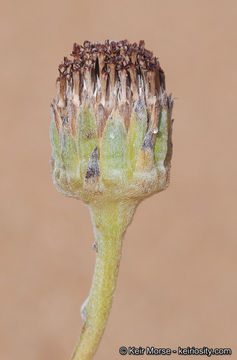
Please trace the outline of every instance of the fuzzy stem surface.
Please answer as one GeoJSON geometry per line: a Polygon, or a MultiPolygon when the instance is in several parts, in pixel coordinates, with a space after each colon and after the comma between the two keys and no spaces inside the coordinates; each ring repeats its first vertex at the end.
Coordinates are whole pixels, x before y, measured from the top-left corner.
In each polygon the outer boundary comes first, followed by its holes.
{"type": "Polygon", "coordinates": [[[96,241],[96,262],[90,294],[82,311],[84,319],[84,323],[79,341],[71,360],[88,360],[92,358],[98,346],[103,334],[107,322],[111,307],[117,279],[120,262],[123,236],[131,220],[138,202],[135,200],[124,200],[122,201],[108,201],[102,204],[96,204],[94,203],[89,205],[93,222],[96,241]]]}

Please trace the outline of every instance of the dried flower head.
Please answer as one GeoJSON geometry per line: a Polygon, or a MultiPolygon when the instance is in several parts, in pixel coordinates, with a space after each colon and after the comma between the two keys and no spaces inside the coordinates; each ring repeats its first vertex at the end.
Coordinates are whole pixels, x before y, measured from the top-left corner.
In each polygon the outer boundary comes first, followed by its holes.
{"type": "Polygon", "coordinates": [[[165,77],[157,58],[149,51],[145,47],[144,41],[131,44],[127,40],[115,42],[106,40],[104,44],[85,41],[83,46],[74,43],[71,60],[65,57],[63,62],[59,65],[58,94],[51,106],[52,112],[52,120],[51,139],[53,147],[52,164],[54,181],[60,191],[68,195],[82,199],[87,202],[102,196],[110,196],[110,185],[115,184],[117,189],[113,188],[113,197],[120,197],[132,196],[142,198],[153,192],[160,191],[167,187],[172,149],[171,140],[171,114],[173,103],[170,96],[165,95],[165,77]]]}

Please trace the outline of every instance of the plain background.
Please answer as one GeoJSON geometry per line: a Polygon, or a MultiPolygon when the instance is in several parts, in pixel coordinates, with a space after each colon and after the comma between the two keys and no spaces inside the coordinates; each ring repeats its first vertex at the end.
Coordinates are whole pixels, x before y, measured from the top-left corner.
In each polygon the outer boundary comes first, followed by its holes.
{"type": "Polygon", "coordinates": [[[188,346],[231,347],[234,353],[231,358],[236,358],[237,311],[236,262],[236,190],[237,176],[236,153],[237,119],[236,115],[237,61],[237,1],[199,0],[162,1],[158,0],[82,1],[67,0],[39,1],[22,0],[3,4],[1,10],[1,69],[0,73],[1,121],[0,141],[1,165],[0,221],[1,231],[0,254],[0,358],[6,360],[62,360],[70,358],[81,329],[80,306],[88,294],[94,266],[93,231],[88,210],[81,202],[67,198],[58,193],[52,184],[49,166],[50,149],[49,136],[49,105],[56,92],[57,66],[64,56],[70,54],[73,42],[98,41],[113,39],[146,40],[146,47],[157,55],[166,74],[167,88],[177,98],[173,115],[175,119],[173,136],[174,150],[170,188],[148,199],[140,205],[126,234],[117,290],[107,328],[95,359],[121,359],[117,349],[122,345],[167,347],[188,346]]]}

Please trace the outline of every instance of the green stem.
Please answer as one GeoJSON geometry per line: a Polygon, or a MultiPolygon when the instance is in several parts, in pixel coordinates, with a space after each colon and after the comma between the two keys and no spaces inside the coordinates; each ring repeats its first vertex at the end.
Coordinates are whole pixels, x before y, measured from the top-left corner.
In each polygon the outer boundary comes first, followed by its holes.
{"type": "Polygon", "coordinates": [[[108,202],[101,204],[90,204],[90,208],[94,226],[96,241],[96,246],[97,252],[95,269],[91,288],[88,300],[83,310],[85,321],[78,344],[71,360],[88,360],[92,358],[98,346],[104,331],[111,308],[113,296],[115,290],[120,261],[122,244],[122,239],[127,227],[131,220],[135,210],[138,201],[126,201],[108,202]]]}

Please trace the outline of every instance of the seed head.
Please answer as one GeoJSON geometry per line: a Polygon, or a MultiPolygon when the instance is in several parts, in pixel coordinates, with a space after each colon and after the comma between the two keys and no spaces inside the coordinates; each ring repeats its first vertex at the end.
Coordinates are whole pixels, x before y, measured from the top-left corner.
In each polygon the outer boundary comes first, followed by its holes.
{"type": "Polygon", "coordinates": [[[173,101],[165,92],[165,77],[158,60],[151,51],[146,50],[144,41],[137,43],[130,43],[126,40],[120,41],[111,41],[107,40],[104,44],[85,41],[83,45],[74,44],[70,60],[66,56],[59,66],[59,76],[57,80],[58,92],[51,105],[51,113],[52,117],[51,132],[52,156],[51,164],[53,180],[59,191],[69,196],[82,199],[86,202],[97,201],[101,199],[122,199],[135,198],[140,199],[167,188],[169,181],[170,162],[172,153],[171,132],[172,125],[171,116],[173,101]]]}

